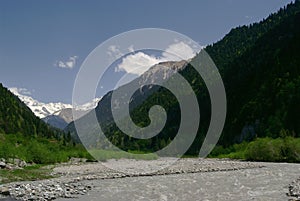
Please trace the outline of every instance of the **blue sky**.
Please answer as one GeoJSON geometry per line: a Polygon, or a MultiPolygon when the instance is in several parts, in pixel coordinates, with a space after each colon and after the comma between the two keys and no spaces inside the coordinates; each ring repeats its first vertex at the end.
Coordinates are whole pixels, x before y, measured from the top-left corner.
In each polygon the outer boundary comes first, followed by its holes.
{"type": "Polygon", "coordinates": [[[128,0],[121,1],[112,0],[108,1],[78,0],[56,0],[52,1],[38,0],[34,1],[30,0],[23,1],[19,0],[0,0],[0,82],[7,87],[27,88],[33,98],[43,102],[59,102],[71,103],[73,86],[76,75],[82,63],[89,53],[101,43],[113,36],[129,30],[148,27],[169,29],[186,35],[202,45],[210,44],[219,40],[234,27],[259,21],[271,14],[291,1],[291,0],[197,0],[184,1],[168,0],[161,1],[157,0],[146,1],[128,0]]]}

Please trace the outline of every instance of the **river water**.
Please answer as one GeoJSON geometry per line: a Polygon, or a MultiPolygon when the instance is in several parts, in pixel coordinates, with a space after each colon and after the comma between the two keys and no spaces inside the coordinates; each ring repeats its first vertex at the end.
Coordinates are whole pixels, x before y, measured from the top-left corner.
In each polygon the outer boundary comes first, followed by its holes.
{"type": "MultiPolygon", "coordinates": [[[[127,201],[135,200],[148,201],[175,201],[218,200],[259,200],[263,201],[274,200],[286,200],[290,199],[285,195],[288,191],[288,184],[300,177],[300,164],[272,163],[262,163],[266,166],[262,168],[247,169],[232,171],[210,172],[178,174],[140,177],[131,177],[115,179],[97,180],[85,182],[95,187],[85,195],[73,200],[76,201],[118,201],[122,200],[127,201]]],[[[70,201],[70,199],[57,199],[60,201],[70,201]]]]}

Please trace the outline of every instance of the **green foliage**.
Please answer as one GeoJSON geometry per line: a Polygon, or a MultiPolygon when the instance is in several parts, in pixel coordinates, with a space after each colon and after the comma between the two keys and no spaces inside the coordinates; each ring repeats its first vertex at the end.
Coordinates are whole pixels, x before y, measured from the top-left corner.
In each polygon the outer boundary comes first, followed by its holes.
{"type": "Polygon", "coordinates": [[[284,146],[282,150],[282,154],[285,161],[290,162],[300,162],[300,140],[298,137],[297,139],[290,137],[288,137],[283,140],[284,146]]]}
{"type": "Polygon", "coordinates": [[[212,151],[209,155],[209,157],[216,158],[214,157],[223,158],[242,159],[246,158],[244,156],[245,149],[246,151],[248,144],[248,143],[244,141],[240,144],[235,144],[231,146],[225,148],[221,145],[217,145],[212,151]]]}
{"type": "Polygon", "coordinates": [[[7,170],[6,169],[0,170],[0,184],[4,183],[8,183],[18,181],[30,181],[46,179],[52,178],[51,174],[50,176],[51,170],[49,169],[39,165],[32,165],[34,166],[30,166],[23,168],[25,169],[7,170]]]}
{"type": "Polygon", "coordinates": [[[283,148],[284,144],[282,143],[282,139],[281,139],[260,138],[252,142],[250,142],[245,153],[245,157],[247,160],[264,161],[283,161],[283,159],[281,151],[283,148]]]}
{"type": "Polygon", "coordinates": [[[274,139],[266,137],[267,138],[258,138],[251,142],[244,142],[240,144],[235,144],[229,147],[225,148],[221,146],[215,147],[213,151],[210,153],[209,157],[218,158],[223,158],[240,159],[254,161],[280,162],[300,162],[300,138],[287,137],[283,138],[278,138],[274,139]]]}
{"type": "Polygon", "coordinates": [[[0,139],[2,139],[0,142],[0,158],[8,159],[11,158],[18,158],[30,163],[43,164],[50,164],[55,163],[64,162],[68,161],[71,157],[82,158],[86,158],[92,160],[94,160],[85,149],[80,145],[72,146],[74,145],[63,145],[63,143],[56,140],[57,139],[33,138],[29,138],[20,134],[0,134],[0,139]]]}

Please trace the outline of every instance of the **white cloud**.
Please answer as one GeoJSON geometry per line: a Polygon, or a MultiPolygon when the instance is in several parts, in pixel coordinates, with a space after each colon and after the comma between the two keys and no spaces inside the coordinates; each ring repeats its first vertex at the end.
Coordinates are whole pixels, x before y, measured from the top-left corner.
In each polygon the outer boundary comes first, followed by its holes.
{"type": "Polygon", "coordinates": [[[190,46],[185,43],[181,41],[171,45],[167,48],[163,54],[163,58],[164,57],[168,60],[176,61],[181,60],[187,60],[195,56],[196,54],[196,53],[190,46]]]}
{"type": "Polygon", "coordinates": [[[76,64],[78,57],[79,56],[72,56],[66,61],[59,61],[55,62],[55,64],[54,65],[61,68],[66,68],[70,69],[74,68],[74,67],[76,64]]]}
{"type": "Polygon", "coordinates": [[[150,67],[162,61],[164,61],[160,58],[156,58],[155,56],[151,56],[146,54],[142,52],[140,52],[133,54],[129,55],[122,59],[122,61],[118,66],[116,69],[116,71],[124,71],[128,73],[136,74],[140,75],[142,74],[150,68],[148,67],[150,67]]]}
{"type": "MultiPolygon", "coordinates": [[[[156,57],[152,55],[148,55],[142,52],[138,52],[134,54],[134,49],[133,46],[128,47],[129,51],[133,52],[133,54],[131,54],[123,58],[121,63],[117,66],[115,70],[116,72],[123,71],[127,72],[128,73],[140,75],[147,71],[150,67],[161,62],[166,61],[174,61],[187,60],[195,56],[196,52],[187,44],[183,42],[175,41],[175,43],[170,45],[163,53],[161,57],[156,57]]],[[[112,49],[116,52],[121,53],[118,48],[114,46],[112,49]]]]}
{"type": "Polygon", "coordinates": [[[130,52],[134,52],[134,46],[132,45],[128,47],[128,49],[130,52]]]}
{"type": "Polygon", "coordinates": [[[110,57],[111,59],[115,60],[122,56],[122,54],[118,46],[114,45],[112,45],[108,47],[108,49],[107,53],[110,57]]]}

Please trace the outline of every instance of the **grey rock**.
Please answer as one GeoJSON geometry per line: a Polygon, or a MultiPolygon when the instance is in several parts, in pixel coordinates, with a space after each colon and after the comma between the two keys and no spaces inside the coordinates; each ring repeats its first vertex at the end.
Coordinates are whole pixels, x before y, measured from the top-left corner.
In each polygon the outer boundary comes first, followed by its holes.
{"type": "Polygon", "coordinates": [[[19,168],[23,168],[23,167],[27,166],[27,163],[23,160],[16,158],[13,159],[11,158],[8,160],[10,164],[11,163],[14,167],[15,165],[17,169],[19,166],[19,168]]]}
{"type": "Polygon", "coordinates": [[[15,199],[10,197],[6,197],[8,198],[0,198],[0,201],[19,201],[15,199]]]}
{"type": "Polygon", "coordinates": [[[290,197],[291,197],[291,200],[300,200],[300,178],[298,178],[298,179],[294,181],[290,184],[289,185],[288,190],[290,191],[286,194],[290,197]]]}
{"type": "Polygon", "coordinates": [[[3,169],[6,167],[6,163],[2,161],[0,161],[0,168],[3,169]]]}
{"type": "Polygon", "coordinates": [[[9,188],[5,187],[0,187],[0,193],[3,195],[7,195],[5,196],[10,195],[10,193],[9,188]]]}

